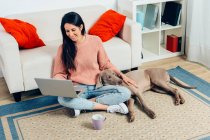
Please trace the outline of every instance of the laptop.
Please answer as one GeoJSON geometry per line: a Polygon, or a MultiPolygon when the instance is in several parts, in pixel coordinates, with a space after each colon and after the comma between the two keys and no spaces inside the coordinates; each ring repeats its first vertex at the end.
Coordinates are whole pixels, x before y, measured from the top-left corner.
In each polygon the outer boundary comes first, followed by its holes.
{"type": "Polygon", "coordinates": [[[73,86],[73,84],[71,80],[52,79],[52,78],[47,79],[45,78],[35,78],[36,84],[37,82],[38,87],[43,95],[58,96],[74,98],[76,98],[78,97],[78,93],[77,95],[76,91],[80,91],[85,90],[80,87],[73,86]]]}

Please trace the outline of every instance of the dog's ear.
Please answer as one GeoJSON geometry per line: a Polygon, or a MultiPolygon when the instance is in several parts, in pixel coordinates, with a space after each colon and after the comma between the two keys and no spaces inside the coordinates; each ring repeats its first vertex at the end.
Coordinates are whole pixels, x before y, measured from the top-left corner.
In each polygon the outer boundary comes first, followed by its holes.
{"type": "Polygon", "coordinates": [[[103,86],[102,77],[101,78],[101,73],[99,74],[98,75],[96,83],[96,88],[99,88],[103,86]]]}
{"type": "Polygon", "coordinates": [[[122,79],[122,77],[115,72],[113,70],[113,75],[114,75],[119,78],[122,79]]]}

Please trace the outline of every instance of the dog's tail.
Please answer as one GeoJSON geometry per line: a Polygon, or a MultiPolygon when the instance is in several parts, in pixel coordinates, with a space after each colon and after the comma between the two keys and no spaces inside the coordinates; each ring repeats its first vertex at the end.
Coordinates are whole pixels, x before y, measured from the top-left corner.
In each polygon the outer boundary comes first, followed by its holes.
{"type": "Polygon", "coordinates": [[[196,89],[196,87],[192,86],[188,86],[184,85],[177,80],[173,77],[170,75],[170,80],[176,84],[177,85],[183,88],[190,89],[196,89]]]}

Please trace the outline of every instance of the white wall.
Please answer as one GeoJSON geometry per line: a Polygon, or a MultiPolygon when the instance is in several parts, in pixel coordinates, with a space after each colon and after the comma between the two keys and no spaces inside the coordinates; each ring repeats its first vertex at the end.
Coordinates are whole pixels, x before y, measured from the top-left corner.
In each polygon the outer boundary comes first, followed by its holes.
{"type": "Polygon", "coordinates": [[[77,7],[89,5],[95,5],[97,4],[104,5],[108,8],[116,9],[116,6],[117,0],[0,0],[0,17],[16,13],[22,13],[36,11],[41,11],[53,9],[57,9],[73,7],[77,7]]]}
{"type": "MultiPolygon", "coordinates": [[[[20,13],[24,13],[38,11],[42,11],[55,9],[59,9],[73,7],[77,7],[89,5],[95,5],[97,4],[106,6],[108,8],[115,9],[116,11],[117,4],[117,0],[0,0],[0,17],[2,17],[13,14],[20,13]]],[[[2,77],[1,67],[0,70],[0,77],[2,77]]]]}

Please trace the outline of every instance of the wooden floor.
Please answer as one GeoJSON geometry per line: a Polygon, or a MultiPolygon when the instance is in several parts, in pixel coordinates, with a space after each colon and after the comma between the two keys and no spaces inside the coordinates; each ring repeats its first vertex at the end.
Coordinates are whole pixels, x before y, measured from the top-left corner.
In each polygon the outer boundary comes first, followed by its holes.
{"type": "MultiPolygon", "coordinates": [[[[179,66],[194,74],[203,79],[209,82],[210,82],[210,70],[207,68],[199,64],[187,61],[185,58],[186,57],[182,57],[178,56],[180,57],[174,57],[166,59],[159,60],[150,62],[143,63],[140,67],[142,69],[144,69],[152,67],[159,67],[167,69],[173,68],[177,66],[179,66]]],[[[14,102],[13,97],[10,95],[4,80],[4,78],[0,78],[0,105],[9,103],[14,102]]],[[[24,99],[32,98],[32,96],[28,95],[24,96],[24,99]]]]}

